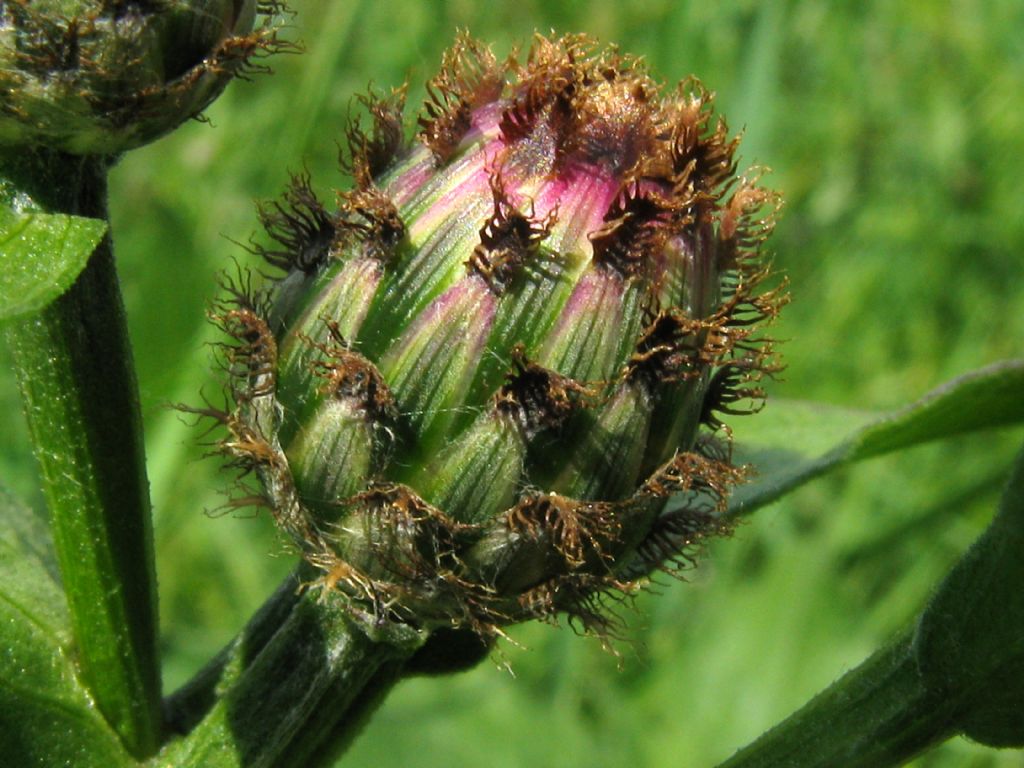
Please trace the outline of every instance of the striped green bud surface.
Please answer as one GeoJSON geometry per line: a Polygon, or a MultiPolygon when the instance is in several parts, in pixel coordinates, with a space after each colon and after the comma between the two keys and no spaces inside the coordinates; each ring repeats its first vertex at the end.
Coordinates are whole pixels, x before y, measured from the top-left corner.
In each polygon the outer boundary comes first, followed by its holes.
{"type": "Polygon", "coordinates": [[[231,433],[223,446],[238,465],[261,476],[267,506],[322,575],[321,587],[344,596],[357,616],[424,627],[465,626],[487,634],[503,624],[564,611],[600,626],[599,598],[610,590],[629,590],[653,569],[685,567],[704,538],[728,530],[718,514],[740,471],[729,464],[728,433],[720,414],[756,410],[761,396],[756,380],[776,369],[770,342],[757,331],[786,300],[780,289],[758,289],[767,272],[760,252],[777,201],[752,178],[735,176],[735,141],[711,114],[709,94],[693,80],[669,91],[650,81],[639,61],[597,48],[586,38],[536,39],[525,63],[497,61],[487,48],[460,38],[432,83],[415,139],[406,140],[401,121],[405,90],[367,101],[372,128],[350,127],[347,166],[355,182],[333,213],[317,200],[306,176],[296,177],[283,201],[260,209],[274,246],[260,249],[283,276],[262,291],[236,290],[219,315],[235,342],[227,354],[235,410],[222,416],[231,433]]]}
{"type": "Polygon", "coordinates": [[[42,146],[72,154],[114,154],[145,144],[201,112],[237,73],[252,69],[252,57],[281,46],[271,24],[256,25],[257,13],[275,14],[281,3],[252,0],[5,0],[0,6],[0,148],[42,146]]]}

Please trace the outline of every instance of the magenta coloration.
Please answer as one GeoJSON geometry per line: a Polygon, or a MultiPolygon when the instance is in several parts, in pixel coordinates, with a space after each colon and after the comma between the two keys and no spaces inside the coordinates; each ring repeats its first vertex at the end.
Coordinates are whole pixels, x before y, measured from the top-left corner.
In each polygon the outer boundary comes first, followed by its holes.
{"type": "Polygon", "coordinates": [[[373,126],[351,126],[346,164],[355,182],[332,214],[316,199],[306,177],[297,177],[283,202],[260,210],[274,246],[262,252],[285,275],[263,290],[236,290],[218,315],[234,342],[225,356],[234,408],[220,416],[231,433],[222,446],[236,466],[261,478],[259,496],[320,574],[319,587],[340,597],[366,627],[402,621],[420,628],[467,627],[488,636],[507,623],[566,612],[591,626],[603,627],[602,594],[633,591],[652,570],[686,567],[706,537],[729,532],[719,513],[742,471],[729,463],[729,434],[718,415],[757,409],[763,395],[756,381],[778,369],[771,342],[759,332],[786,301],[781,288],[759,289],[769,272],[760,251],[778,201],[756,179],[735,176],[735,146],[723,121],[712,122],[709,94],[693,80],[667,92],[649,78],[638,60],[598,49],[584,37],[536,38],[525,63],[500,62],[482,44],[460,37],[430,85],[417,137],[407,142],[400,123],[405,90],[366,103],[373,126]],[[670,495],[683,499],[665,512],[670,495]]]}

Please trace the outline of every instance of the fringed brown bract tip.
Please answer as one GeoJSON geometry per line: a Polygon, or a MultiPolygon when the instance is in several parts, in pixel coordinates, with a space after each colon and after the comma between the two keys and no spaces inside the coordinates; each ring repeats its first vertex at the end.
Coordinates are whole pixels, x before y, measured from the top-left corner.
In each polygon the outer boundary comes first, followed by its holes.
{"type": "Polygon", "coordinates": [[[440,163],[446,161],[456,149],[471,126],[471,112],[477,106],[498,100],[504,87],[506,66],[500,65],[490,49],[463,32],[459,34],[454,45],[444,55],[439,73],[427,85],[428,98],[423,107],[424,114],[419,118],[420,138],[431,150],[440,163]]]}
{"type": "Polygon", "coordinates": [[[497,411],[510,417],[530,438],[543,429],[558,429],[577,408],[593,397],[593,392],[578,382],[527,360],[523,347],[519,345],[512,350],[514,371],[508,374],[504,384],[495,395],[494,404],[497,411]]]}
{"type": "Polygon", "coordinates": [[[488,48],[462,34],[429,85],[417,139],[406,141],[402,125],[405,88],[361,100],[370,123],[351,122],[342,163],[354,185],[337,196],[337,213],[326,213],[304,173],[295,177],[282,202],[264,205],[259,214],[275,247],[261,250],[268,263],[290,273],[278,283],[274,310],[242,281],[216,315],[233,340],[222,353],[236,407],[222,418],[230,434],[222,446],[239,468],[257,473],[276,518],[323,575],[316,586],[347,601],[353,616],[375,628],[392,621],[421,628],[464,627],[491,638],[512,622],[564,614],[587,631],[614,632],[614,608],[634,595],[651,572],[688,569],[705,540],[731,531],[723,513],[729,491],[745,474],[731,463],[731,436],[721,417],[758,410],[765,395],[759,381],[780,371],[773,340],[762,332],[786,301],[785,283],[769,290],[763,247],[780,200],[760,184],[760,172],[736,178],[737,140],[711,109],[712,95],[693,79],[668,92],[650,78],[640,60],[598,47],[587,36],[536,37],[524,61],[497,59],[488,48]]]}
{"type": "Polygon", "coordinates": [[[346,129],[347,150],[340,153],[339,162],[343,170],[351,175],[356,186],[364,189],[373,185],[373,179],[387,169],[401,153],[405,147],[404,128],[404,111],[407,87],[403,85],[383,97],[371,92],[357,98],[370,117],[371,125],[368,132],[363,130],[359,117],[351,118],[346,129]]]}
{"type": "Polygon", "coordinates": [[[286,273],[292,270],[298,270],[308,274],[317,271],[327,259],[338,230],[336,218],[328,213],[312,188],[309,173],[303,172],[292,176],[282,200],[260,204],[257,210],[260,221],[267,234],[279,247],[269,248],[254,245],[254,250],[272,266],[286,273]]]}
{"type": "Polygon", "coordinates": [[[501,293],[526,259],[534,253],[541,242],[548,237],[557,218],[557,208],[552,210],[542,219],[536,216],[532,201],[527,212],[523,212],[520,205],[510,198],[499,174],[494,172],[489,179],[494,201],[493,214],[479,231],[480,240],[466,264],[468,270],[480,276],[497,293],[501,293]]]}

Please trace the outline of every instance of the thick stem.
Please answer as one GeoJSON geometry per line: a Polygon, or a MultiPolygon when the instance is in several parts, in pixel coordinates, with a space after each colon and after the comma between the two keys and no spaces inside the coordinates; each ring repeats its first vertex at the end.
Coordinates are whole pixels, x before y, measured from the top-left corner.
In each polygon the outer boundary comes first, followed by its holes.
{"type": "Polygon", "coordinates": [[[880,651],[818,695],[797,712],[727,760],[718,768],[782,768],[786,766],[817,768],[840,766],[847,768],[879,768],[902,765],[916,755],[954,735],[954,701],[925,689],[916,661],[910,637],[906,636],[880,651]]]}
{"type": "MultiPolygon", "coordinates": [[[[110,238],[106,236],[93,254],[85,270],[66,293],[35,316],[10,323],[4,330],[13,357],[51,523],[69,609],[80,671],[98,706],[132,753],[140,757],[154,752],[159,740],[160,686],[154,563],[150,512],[136,380],[110,238]]],[[[106,218],[106,159],[73,157],[42,151],[21,153],[17,158],[0,154],[0,184],[39,211],[106,218]]]]}
{"type": "MultiPolygon", "coordinates": [[[[412,675],[452,674],[470,668],[486,657],[491,645],[470,630],[442,630],[435,630],[408,660],[406,651],[381,650],[391,659],[381,663],[359,691],[347,691],[353,680],[341,675],[325,692],[322,705],[314,708],[292,737],[287,748],[274,763],[275,768],[325,768],[334,765],[351,744],[397,682],[412,675]]],[[[165,723],[174,733],[186,736],[207,716],[217,703],[218,695],[234,687],[249,670],[254,660],[268,645],[302,599],[299,588],[303,578],[298,572],[288,577],[250,620],[244,630],[191,680],[165,700],[165,723]]]]}
{"type": "MultiPolygon", "coordinates": [[[[157,765],[215,768],[244,768],[321,765],[320,755],[336,756],[338,743],[347,745],[363,725],[368,714],[399,678],[403,663],[416,649],[417,643],[400,646],[371,639],[352,623],[342,606],[309,590],[296,600],[273,636],[266,636],[270,617],[278,616],[289,601],[280,589],[262,617],[254,619],[239,640],[227,649],[214,691],[221,695],[188,735],[168,745],[156,758],[157,765]]],[[[208,680],[198,683],[198,690],[208,690],[208,680]]]]}
{"type": "Polygon", "coordinates": [[[314,715],[294,737],[288,750],[276,764],[274,768],[329,768],[335,766],[362,731],[398,681],[404,678],[404,658],[400,657],[382,663],[352,699],[342,690],[347,681],[339,680],[324,700],[327,705],[319,708],[314,715]],[[341,700],[343,695],[346,706],[343,710],[334,705],[341,700]]]}
{"type": "Polygon", "coordinates": [[[168,697],[164,703],[164,720],[168,730],[176,735],[186,735],[202,721],[216,704],[219,694],[233,687],[247,670],[254,658],[261,652],[287,620],[300,599],[300,577],[294,573],[288,576],[271,596],[250,619],[244,629],[198,672],[194,677],[168,697]]]}

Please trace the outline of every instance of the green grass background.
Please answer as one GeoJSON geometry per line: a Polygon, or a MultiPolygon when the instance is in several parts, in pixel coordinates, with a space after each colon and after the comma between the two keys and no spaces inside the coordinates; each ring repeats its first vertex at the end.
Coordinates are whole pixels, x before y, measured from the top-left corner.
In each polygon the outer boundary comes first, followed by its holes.
{"type": "MultiPolygon", "coordinates": [[[[538,31],[586,32],[644,57],[658,78],[671,82],[696,73],[713,91],[733,130],[744,132],[741,164],[767,165],[787,204],[771,245],[779,269],[790,277],[793,300],[775,334],[784,338],[788,370],[772,394],[867,409],[897,407],[951,376],[1021,353],[1024,340],[1024,216],[1024,4],[1007,0],[831,2],[520,1],[516,2],[293,0],[297,14],[286,36],[304,41],[306,54],[272,59],[275,76],[236,84],[207,112],[212,125],[195,123],[123,160],[112,175],[111,209],[142,394],[155,514],[166,688],[175,688],[234,633],[293,561],[264,516],[209,516],[228,480],[195,443],[198,434],[165,404],[219,396],[220,384],[211,372],[204,308],[215,291],[215,274],[246,254],[230,241],[245,241],[256,228],[253,201],[278,195],[290,172],[307,168],[324,193],[345,183],[336,166],[337,146],[356,93],[409,81],[412,106],[457,28],[465,28],[503,54],[538,31]]],[[[875,462],[815,484],[752,517],[732,539],[715,544],[688,583],[664,583],[638,601],[615,656],[564,628],[518,627],[490,661],[459,677],[401,683],[342,763],[351,766],[639,766],[684,768],[712,765],[780,719],[908,624],[940,577],[986,525],[1020,436],[1020,431],[971,437],[875,462]]],[[[0,478],[38,503],[14,386],[5,363],[0,384],[0,413],[12,437],[0,450],[0,478]]],[[[1021,766],[1020,752],[994,752],[957,740],[914,763],[921,766],[1021,766]]]]}

